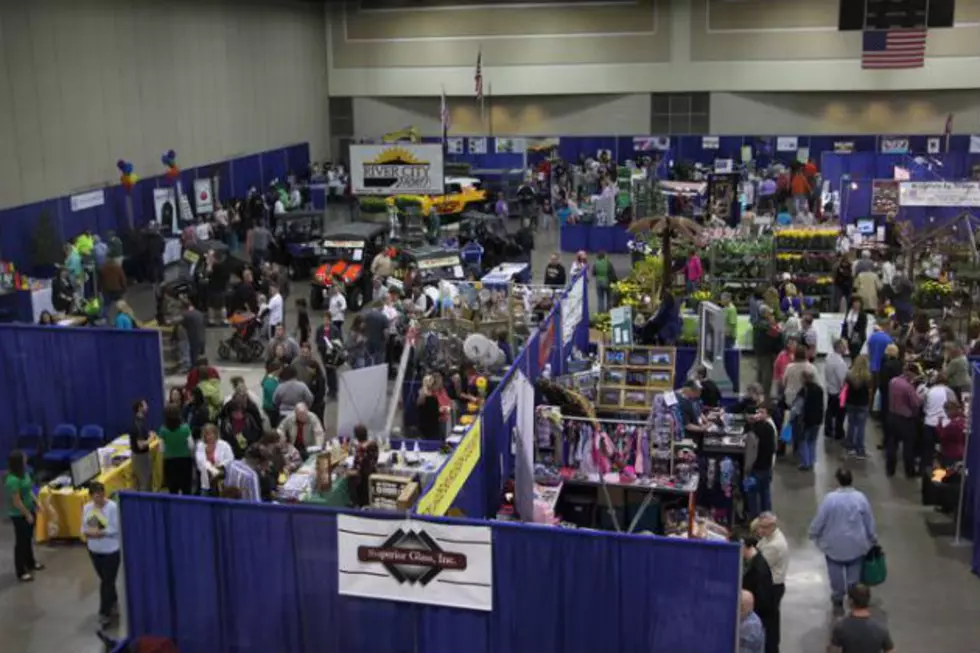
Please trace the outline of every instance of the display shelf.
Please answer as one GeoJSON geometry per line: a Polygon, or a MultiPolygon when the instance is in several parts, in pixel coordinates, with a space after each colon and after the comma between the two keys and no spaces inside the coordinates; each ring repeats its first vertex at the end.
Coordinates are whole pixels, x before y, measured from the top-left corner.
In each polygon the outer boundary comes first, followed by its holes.
{"type": "Polygon", "coordinates": [[[600,344],[600,372],[597,389],[597,409],[618,410],[633,412],[648,412],[656,394],[674,388],[674,366],[676,351],[672,348],[636,346],[615,346],[600,344]]]}
{"type": "Polygon", "coordinates": [[[839,227],[793,227],[778,229],[774,232],[773,264],[774,280],[777,285],[784,282],[783,276],[789,273],[791,282],[796,286],[798,292],[813,302],[808,307],[821,311],[831,310],[834,293],[833,278],[833,271],[838,259],[837,251],[837,243],[840,232],[839,227]]]}

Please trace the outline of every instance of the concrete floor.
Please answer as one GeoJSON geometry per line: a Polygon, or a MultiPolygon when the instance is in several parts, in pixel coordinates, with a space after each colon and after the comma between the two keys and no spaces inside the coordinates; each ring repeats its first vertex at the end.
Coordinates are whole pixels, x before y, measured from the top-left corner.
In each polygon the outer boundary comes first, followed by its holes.
{"type": "MultiPolygon", "coordinates": [[[[949,536],[934,536],[933,522],[948,527],[949,520],[918,504],[919,487],[903,478],[886,479],[881,455],[873,455],[867,462],[853,464],[857,486],[868,495],[875,511],[880,539],[887,553],[890,573],[887,583],[875,591],[875,611],[889,626],[898,650],[905,652],[934,650],[967,653],[980,645],[980,581],[969,572],[969,548],[952,548],[949,536]]],[[[39,547],[38,557],[47,567],[32,584],[17,584],[12,573],[12,530],[4,525],[0,535],[0,585],[0,650],[21,653],[48,653],[55,651],[94,653],[104,650],[96,637],[97,582],[83,547],[67,545],[39,547]]],[[[826,447],[813,473],[802,473],[789,463],[778,465],[773,488],[775,510],[782,521],[792,554],[783,609],[783,653],[825,653],[832,617],[824,561],[806,537],[808,525],[822,496],[834,487],[833,474],[840,461],[836,445],[826,447]]],[[[558,248],[555,233],[539,233],[534,260],[535,281],[539,281],[548,256],[558,248]]],[[[258,366],[224,367],[223,379],[241,374],[254,389],[263,375],[258,366]]],[[[146,290],[133,292],[130,300],[138,314],[152,315],[152,299],[146,290]]],[[[208,335],[211,358],[224,329],[212,329],[208,335]]],[[[622,276],[630,267],[626,256],[613,256],[614,264],[622,276]]],[[[742,379],[754,377],[754,362],[749,358],[742,363],[742,379]]],[[[878,426],[870,426],[869,442],[881,438],[878,426]]],[[[294,296],[305,296],[306,284],[294,284],[294,296]]],[[[328,408],[327,427],[333,418],[332,406],[328,408]]],[[[572,255],[562,256],[567,266],[572,255]]]]}

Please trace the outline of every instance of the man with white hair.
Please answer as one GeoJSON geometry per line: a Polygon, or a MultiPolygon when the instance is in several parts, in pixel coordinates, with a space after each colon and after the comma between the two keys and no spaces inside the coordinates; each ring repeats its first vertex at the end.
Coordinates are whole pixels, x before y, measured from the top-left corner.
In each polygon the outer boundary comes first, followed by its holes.
{"type": "Polygon", "coordinates": [[[279,425],[278,432],[286,441],[296,447],[303,459],[307,458],[307,447],[314,446],[322,448],[325,441],[325,433],[320,419],[309,410],[306,404],[301,402],[297,404],[292,412],[279,425]]]}
{"type": "Polygon", "coordinates": [[[860,273],[867,271],[873,271],[874,267],[874,264],[872,260],[870,250],[863,250],[859,259],[854,262],[853,276],[856,278],[860,273]]]}
{"type": "Polygon", "coordinates": [[[764,653],[765,647],[766,635],[761,620],[754,610],[754,597],[750,591],[741,590],[740,608],[741,620],[739,631],[739,646],[738,653],[764,653]]]}
{"type": "Polygon", "coordinates": [[[787,573],[789,558],[789,553],[787,540],[779,527],[778,520],[774,513],[768,511],[760,514],[751,524],[751,529],[758,539],[757,549],[770,567],[773,583],[774,613],[770,628],[767,632],[767,650],[778,651],[780,641],[781,601],[785,593],[785,581],[787,573]]]}

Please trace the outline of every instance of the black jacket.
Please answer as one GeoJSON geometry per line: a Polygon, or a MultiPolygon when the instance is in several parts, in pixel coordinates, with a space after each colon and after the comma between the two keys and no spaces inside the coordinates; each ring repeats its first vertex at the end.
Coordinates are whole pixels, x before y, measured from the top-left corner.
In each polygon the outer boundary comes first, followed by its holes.
{"type": "Polygon", "coordinates": [[[716,383],[708,378],[700,382],[702,387],[701,400],[702,405],[706,407],[716,408],[720,405],[721,399],[721,393],[716,383]]]}
{"type": "Polygon", "coordinates": [[[849,333],[847,328],[848,324],[846,320],[846,313],[845,320],[842,325],[841,334],[842,339],[849,343],[859,343],[863,344],[866,339],[868,323],[867,313],[862,311],[855,322],[853,330],[849,333]]]}
{"type": "Polygon", "coordinates": [[[772,577],[771,568],[761,553],[757,553],[751,560],[745,563],[742,584],[742,588],[752,593],[755,600],[755,612],[764,620],[775,613],[776,601],[772,577]]]}
{"type": "Polygon", "coordinates": [[[752,470],[762,472],[771,470],[773,466],[773,461],[776,450],[776,443],[777,437],[773,423],[769,420],[752,422],[752,432],[756,436],[757,444],[756,458],[752,466],[752,470]]]}
{"type": "Polygon", "coordinates": [[[74,299],[74,292],[70,282],[64,279],[60,276],[55,277],[52,283],[52,305],[55,310],[60,313],[67,313],[71,309],[74,299]]]}
{"type": "Polygon", "coordinates": [[[559,263],[553,264],[549,263],[545,268],[544,277],[544,283],[547,285],[563,287],[566,285],[566,272],[564,266],[559,263]]]}
{"type": "Polygon", "coordinates": [[[246,404],[245,415],[245,425],[241,434],[246,439],[246,446],[241,446],[233,429],[232,418],[233,402],[226,403],[222,408],[218,417],[218,422],[221,438],[230,444],[236,458],[242,458],[245,448],[261,439],[263,432],[263,425],[261,413],[258,407],[251,400],[246,404]]]}
{"type": "Polygon", "coordinates": [[[810,427],[822,425],[824,421],[824,413],[825,403],[824,392],[821,386],[814,381],[805,385],[802,392],[803,400],[803,411],[802,415],[804,427],[810,427]]]}

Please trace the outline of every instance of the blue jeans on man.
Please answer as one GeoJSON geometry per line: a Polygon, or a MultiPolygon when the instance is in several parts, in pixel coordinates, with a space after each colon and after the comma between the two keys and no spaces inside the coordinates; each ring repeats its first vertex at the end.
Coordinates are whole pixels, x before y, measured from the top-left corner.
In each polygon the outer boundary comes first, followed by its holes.
{"type": "Polygon", "coordinates": [[[861,573],[863,562],[863,557],[851,561],[843,562],[834,561],[828,557],[826,560],[829,580],[831,588],[831,595],[832,601],[836,604],[842,603],[848,589],[861,581],[861,573]]]}
{"type": "Polygon", "coordinates": [[[820,424],[811,426],[803,426],[801,431],[799,452],[800,466],[801,469],[812,469],[816,461],[816,444],[821,426],[820,424]]]}

